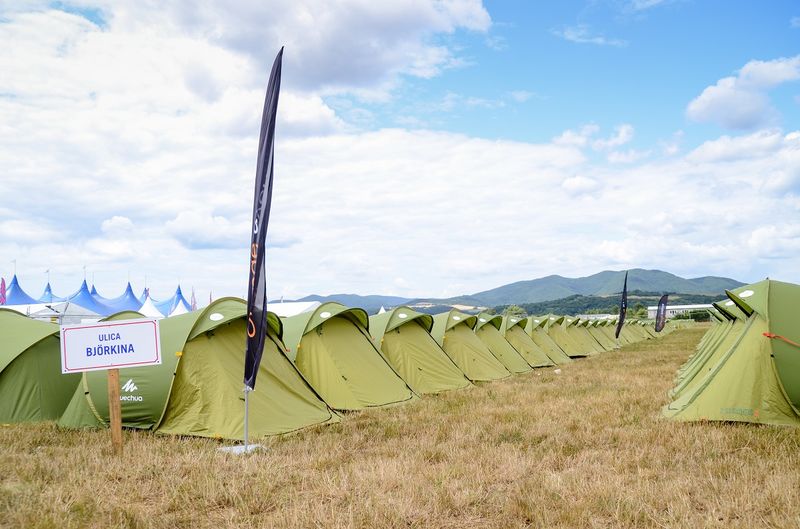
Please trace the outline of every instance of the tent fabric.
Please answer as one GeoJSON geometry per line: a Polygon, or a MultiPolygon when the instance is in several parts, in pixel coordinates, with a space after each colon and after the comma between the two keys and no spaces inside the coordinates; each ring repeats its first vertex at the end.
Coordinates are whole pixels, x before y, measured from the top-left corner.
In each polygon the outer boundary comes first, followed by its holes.
{"type": "Polygon", "coordinates": [[[574,317],[566,317],[562,323],[561,326],[566,334],[577,346],[577,350],[585,356],[597,354],[605,350],[591,337],[590,337],[580,325],[580,320],[574,317]]]}
{"type": "Polygon", "coordinates": [[[719,306],[725,306],[727,317],[711,329],[700,343],[694,355],[679,369],[676,384],[670,394],[674,400],[662,409],[664,416],[683,421],[705,420],[736,421],[782,425],[800,425],[800,365],[798,361],[800,330],[795,323],[800,305],[800,286],[772,280],[766,280],[727,292],[728,300],[719,306]]]}
{"type": "Polygon", "coordinates": [[[66,298],[58,297],[53,294],[51,286],[49,282],[48,282],[42,294],[38,299],[38,302],[43,303],[48,303],[61,302],[66,301],[66,298]]]}
{"type": "Polygon", "coordinates": [[[525,330],[528,318],[523,318],[504,316],[502,322],[501,330],[506,339],[522,356],[530,366],[535,368],[552,366],[554,363],[547,355],[531,338],[525,330]]]}
{"type": "Polygon", "coordinates": [[[511,374],[505,367],[491,352],[474,332],[474,328],[477,323],[477,317],[467,315],[453,308],[451,311],[435,315],[431,335],[450,358],[466,376],[470,381],[490,381],[509,377],[511,374]]]}
{"type": "Polygon", "coordinates": [[[572,359],[564,351],[546,332],[547,317],[529,317],[525,327],[526,332],[534,343],[541,348],[556,365],[560,365],[572,362],[572,359]]]}
{"type": "Polygon", "coordinates": [[[148,295],[144,301],[137,310],[139,312],[147,317],[151,318],[160,319],[165,317],[161,312],[155,305],[152,300],[148,295]]]}
{"type": "Polygon", "coordinates": [[[498,315],[491,315],[484,313],[478,315],[475,329],[475,333],[478,337],[504,366],[510,373],[519,374],[529,372],[533,369],[520,354],[506,339],[500,331],[502,324],[502,316],[498,315]]]}
{"type": "Polygon", "coordinates": [[[68,298],[69,302],[89,310],[103,316],[105,316],[118,311],[99,302],[93,297],[89,291],[86,281],[84,279],[79,290],[68,298]]]}
{"type": "MultiPolygon", "coordinates": [[[[243,425],[242,379],[244,356],[246,303],[238,298],[220,298],[202,310],[159,321],[163,361],[162,365],[120,370],[120,381],[123,387],[130,381],[133,391],[123,390],[121,395],[123,426],[153,430],[159,433],[237,439],[241,437],[243,425]]],[[[281,321],[271,312],[268,316],[268,336],[260,369],[260,378],[271,381],[251,394],[250,417],[250,433],[253,438],[286,433],[310,426],[338,421],[338,417],[323,403],[285,355],[285,348],[281,340],[281,321]]],[[[62,426],[75,428],[105,426],[108,421],[108,408],[105,396],[106,372],[89,372],[83,374],[82,383],[59,422],[62,426]]]]}
{"type": "Polygon", "coordinates": [[[545,328],[548,334],[570,358],[583,357],[587,356],[587,353],[582,346],[573,339],[566,331],[563,325],[566,318],[563,316],[548,315],[546,319],[545,328]]]}
{"type": "Polygon", "coordinates": [[[166,300],[153,302],[157,309],[161,312],[163,316],[168,316],[174,312],[179,305],[182,305],[187,312],[191,312],[191,306],[182,293],[180,285],[179,284],[174,295],[166,300]]]}
{"type": "Polygon", "coordinates": [[[6,292],[6,298],[5,305],[29,305],[36,304],[37,300],[27,294],[20,285],[16,274],[13,275],[11,282],[7,285],[6,292]]]}
{"type": "Polygon", "coordinates": [[[588,332],[591,334],[594,339],[604,347],[607,352],[616,348],[616,342],[603,331],[602,322],[597,321],[592,323],[591,323],[586,327],[588,332]]]}
{"type": "Polygon", "coordinates": [[[334,302],[320,304],[316,310],[283,319],[285,331],[285,340],[290,350],[289,355],[305,378],[329,406],[335,410],[350,411],[400,404],[416,399],[415,394],[376,348],[368,331],[369,321],[366,312],[361,309],[353,309],[334,302]]]}
{"type": "MultiPolygon", "coordinates": [[[[243,315],[222,325],[198,335],[186,343],[173,386],[169,405],[158,429],[158,433],[236,439],[242,438],[244,422],[242,384],[243,362],[243,344],[246,333],[246,321],[243,315]]],[[[269,332],[259,370],[260,388],[250,393],[249,434],[255,438],[289,433],[309,426],[337,422],[338,418],[309,386],[283,352],[284,346],[274,333],[269,332]]]]}
{"type": "Polygon", "coordinates": [[[80,375],[73,374],[61,375],[61,368],[59,326],[34,320],[10,310],[0,309],[0,401],[0,423],[10,423],[40,421],[57,419],[64,410],[80,380],[80,375]]]}
{"type": "Polygon", "coordinates": [[[370,317],[370,332],[374,342],[394,369],[417,394],[432,394],[472,386],[470,382],[430,335],[430,331],[433,325],[433,318],[429,315],[417,312],[406,306],[401,306],[370,317]]]}
{"type": "Polygon", "coordinates": [[[138,310],[142,305],[142,304],[134,293],[130,283],[128,281],[125,291],[118,297],[101,302],[115,311],[134,310],[138,310]]]}

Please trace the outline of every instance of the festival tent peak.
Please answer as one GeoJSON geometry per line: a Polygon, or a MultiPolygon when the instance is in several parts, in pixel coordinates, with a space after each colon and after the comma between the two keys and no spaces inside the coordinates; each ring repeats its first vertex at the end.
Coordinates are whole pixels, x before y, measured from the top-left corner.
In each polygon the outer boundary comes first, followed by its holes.
{"type": "MultiPolygon", "coordinates": [[[[239,439],[243,436],[244,413],[241,390],[241,379],[244,367],[243,349],[246,335],[246,303],[240,298],[220,298],[203,309],[159,321],[163,361],[162,365],[120,370],[123,426],[153,430],[157,433],[231,439],[239,439]]],[[[338,422],[338,418],[313,391],[285,354],[285,346],[281,340],[282,328],[280,319],[274,313],[267,313],[268,331],[259,376],[263,382],[259,390],[250,394],[249,433],[255,438],[288,433],[314,425],[338,422]]],[[[108,412],[106,392],[106,371],[84,373],[81,384],[59,422],[62,426],[75,428],[108,426],[108,412]]],[[[111,319],[139,317],[138,313],[127,311],[111,319]]]]}
{"type": "Polygon", "coordinates": [[[335,410],[352,411],[373,407],[380,407],[405,403],[417,398],[415,394],[376,348],[369,333],[369,320],[366,312],[358,308],[349,308],[334,302],[325,302],[314,310],[283,319],[285,342],[289,349],[289,356],[306,379],[327,404],[335,410]]]}
{"type": "Polygon", "coordinates": [[[430,315],[417,312],[406,306],[400,306],[369,317],[370,332],[376,345],[394,369],[417,394],[429,394],[472,386],[470,382],[430,335],[430,331],[433,325],[433,319],[430,315]]]}
{"type": "Polygon", "coordinates": [[[169,317],[171,317],[181,315],[190,312],[182,303],[178,303],[173,310],[169,315],[169,317]]]}
{"type": "Polygon", "coordinates": [[[112,299],[108,299],[102,302],[105,305],[116,311],[131,310],[138,310],[142,305],[138,298],[134,293],[130,282],[128,282],[125,290],[122,295],[112,299]]]}
{"type": "Polygon", "coordinates": [[[533,369],[520,354],[506,339],[500,331],[502,324],[502,316],[485,313],[481,313],[477,316],[477,320],[474,332],[493,354],[504,366],[510,373],[519,374],[529,372],[533,369]]]}
{"type": "Polygon", "coordinates": [[[56,419],[61,415],[80,381],[80,375],[73,374],[61,375],[59,326],[34,320],[9,309],[0,309],[0,384],[0,423],[30,422],[56,419]]]}
{"type": "Polygon", "coordinates": [[[519,352],[529,365],[533,367],[547,367],[555,364],[547,355],[531,338],[525,330],[528,318],[505,316],[502,319],[501,331],[507,341],[519,352]]]}
{"type": "Polygon", "coordinates": [[[16,274],[14,274],[11,281],[7,286],[6,291],[6,298],[5,305],[29,305],[36,304],[37,300],[27,294],[20,285],[16,274]]]}
{"type": "Polygon", "coordinates": [[[164,316],[168,316],[174,312],[179,304],[183,305],[187,312],[191,311],[191,306],[188,301],[184,297],[180,285],[178,285],[175,294],[171,297],[165,300],[158,302],[154,301],[154,304],[157,308],[164,316]]]}
{"type": "Polygon", "coordinates": [[[50,303],[66,301],[66,298],[58,297],[53,294],[51,286],[48,281],[42,294],[38,299],[38,302],[43,303],[50,303]]]}
{"type": "Polygon", "coordinates": [[[90,289],[90,294],[98,301],[104,304],[111,300],[101,295],[100,295],[96,288],[97,287],[93,284],[90,289]]]}
{"type": "Polygon", "coordinates": [[[138,309],[138,311],[144,315],[149,318],[160,319],[164,318],[164,315],[160,312],[151,299],[148,294],[144,301],[138,309]]]}
{"type": "Polygon", "coordinates": [[[490,381],[509,377],[511,374],[478,337],[474,331],[478,318],[453,309],[447,312],[441,313],[433,316],[434,322],[431,335],[450,358],[471,381],[490,381]]]}
{"type": "Polygon", "coordinates": [[[104,304],[97,301],[90,293],[86,280],[83,281],[79,290],[70,296],[67,301],[85,308],[102,316],[107,316],[117,311],[104,304]]]}
{"type": "Polygon", "coordinates": [[[541,348],[556,365],[569,364],[572,360],[564,351],[549,335],[546,330],[548,320],[547,316],[536,317],[529,316],[525,328],[526,332],[534,343],[541,348]]]}
{"type": "Polygon", "coordinates": [[[736,319],[714,327],[710,332],[712,339],[702,341],[700,347],[680,375],[679,384],[673,394],[674,400],[662,410],[665,416],[684,421],[703,420],[736,421],[800,426],[800,329],[797,325],[797,314],[800,309],[800,286],[773,280],[766,280],[725,292],[731,302],[741,314],[736,314],[736,319]]]}

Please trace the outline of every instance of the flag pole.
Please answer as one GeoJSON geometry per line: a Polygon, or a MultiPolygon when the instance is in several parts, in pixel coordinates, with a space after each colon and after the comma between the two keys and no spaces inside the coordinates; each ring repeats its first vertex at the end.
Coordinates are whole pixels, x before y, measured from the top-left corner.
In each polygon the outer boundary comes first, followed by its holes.
{"type": "Polygon", "coordinates": [[[246,454],[249,450],[249,446],[248,441],[249,433],[248,429],[249,423],[249,394],[252,390],[249,386],[245,385],[244,388],[244,399],[245,403],[244,416],[244,431],[243,433],[244,451],[246,454]]]}
{"type": "Polygon", "coordinates": [[[261,446],[249,444],[249,393],[254,391],[256,379],[264,349],[266,336],[269,332],[266,287],[266,264],[265,257],[267,228],[271,206],[274,157],[274,137],[281,76],[283,47],[274,60],[268,83],[262,115],[261,128],[259,140],[254,195],[251,238],[249,250],[249,268],[247,306],[246,346],[244,357],[244,404],[243,445],[219,449],[236,454],[246,454],[261,446]]]}

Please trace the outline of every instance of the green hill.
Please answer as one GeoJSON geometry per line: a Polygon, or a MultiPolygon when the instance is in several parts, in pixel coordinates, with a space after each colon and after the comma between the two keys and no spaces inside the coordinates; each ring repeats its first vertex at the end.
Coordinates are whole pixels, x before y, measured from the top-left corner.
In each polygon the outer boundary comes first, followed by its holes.
{"type": "MultiPolygon", "coordinates": [[[[469,296],[487,306],[536,303],[574,296],[598,296],[611,295],[622,291],[624,271],[604,271],[587,277],[579,278],[570,278],[554,275],[532,280],[516,282],[469,296]]],[[[736,288],[744,284],[728,278],[710,276],[691,279],[686,279],[667,272],[656,270],[633,269],[629,271],[628,282],[628,291],[639,290],[645,292],[653,292],[716,295],[721,297],[725,289],[736,288]]]]}

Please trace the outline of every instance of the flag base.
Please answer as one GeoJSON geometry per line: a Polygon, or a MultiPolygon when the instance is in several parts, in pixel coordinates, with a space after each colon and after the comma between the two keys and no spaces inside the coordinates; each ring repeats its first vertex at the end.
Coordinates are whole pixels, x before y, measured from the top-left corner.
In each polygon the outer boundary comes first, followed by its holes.
{"type": "Polygon", "coordinates": [[[259,444],[250,444],[246,445],[242,445],[237,445],[221,447],[217,449],[218,451],[234,455],[243,455],[259,451],[265,448],[259,444]]]}

